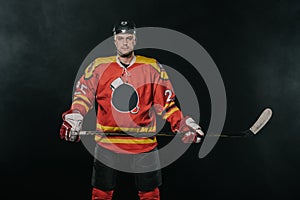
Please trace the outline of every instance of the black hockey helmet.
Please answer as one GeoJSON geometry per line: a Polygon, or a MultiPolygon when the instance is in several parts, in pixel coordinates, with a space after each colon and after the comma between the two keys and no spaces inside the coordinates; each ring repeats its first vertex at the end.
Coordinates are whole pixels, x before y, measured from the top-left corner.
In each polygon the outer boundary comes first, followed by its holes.
{"type": "Polygon", "coordinates": [[[135,27],[136,29],[134,21],[129,20],[121,20],[117,22],[114,26],[113,31],[113,35],[115,35],[121,33],[126,33],[135,34],[136,32],[135,27]]]}

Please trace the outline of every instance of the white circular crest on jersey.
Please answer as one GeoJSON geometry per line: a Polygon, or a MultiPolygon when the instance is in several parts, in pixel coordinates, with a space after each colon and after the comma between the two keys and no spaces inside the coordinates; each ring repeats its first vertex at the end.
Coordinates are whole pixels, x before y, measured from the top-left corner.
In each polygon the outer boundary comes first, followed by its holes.
{"type": "Polygon", "coordinates": [[[121,113],[130,113],[134,114],[138,113],[139,109],[139,98],[138,93],[134,86],[128,83],[125,83],[120,77],[116,79],[110,84],[110,87],[112,91],[111,100],[111,104],[115,110],[116,110],[121,113]]]}

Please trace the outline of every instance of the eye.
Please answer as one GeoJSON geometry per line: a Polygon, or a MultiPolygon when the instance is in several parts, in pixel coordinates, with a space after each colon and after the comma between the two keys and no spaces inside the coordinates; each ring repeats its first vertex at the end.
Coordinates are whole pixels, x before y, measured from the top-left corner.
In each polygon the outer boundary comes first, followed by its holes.
{"type": "Polygon", "coordinates": [[[133,40],[133,36],[129,36],[128,38],[127,36],[127,40],[132,41],[133,40]]]}

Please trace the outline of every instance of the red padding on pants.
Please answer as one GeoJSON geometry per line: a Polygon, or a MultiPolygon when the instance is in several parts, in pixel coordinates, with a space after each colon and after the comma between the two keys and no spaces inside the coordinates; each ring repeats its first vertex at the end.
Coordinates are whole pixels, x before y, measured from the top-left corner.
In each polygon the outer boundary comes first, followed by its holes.
{"type": "Polygon", "coordinates": [[[109,191],[105,191],[95,188],[93,188],[92,193],[92,200],[112,200],[113,192],[115,191],[111,190],[109,191]]]}
{"type": "Polygon", "coordinates": [[[159,190],[160,189],[156,188],[152,191],[143,192],[145,191],[139,191],[138,193],[140,200],[160,200],[159,191],[159,190]]]}

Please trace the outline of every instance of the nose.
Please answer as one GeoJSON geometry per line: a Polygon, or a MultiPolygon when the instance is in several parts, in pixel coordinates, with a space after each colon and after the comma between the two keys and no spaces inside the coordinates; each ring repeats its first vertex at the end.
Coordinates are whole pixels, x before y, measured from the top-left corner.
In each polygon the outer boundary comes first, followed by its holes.
{"type": "Polygon", "coordinates": [[[127,39],[124,39],[123,41],[123,45],[127,45],[128,43],[127,39]]]}

